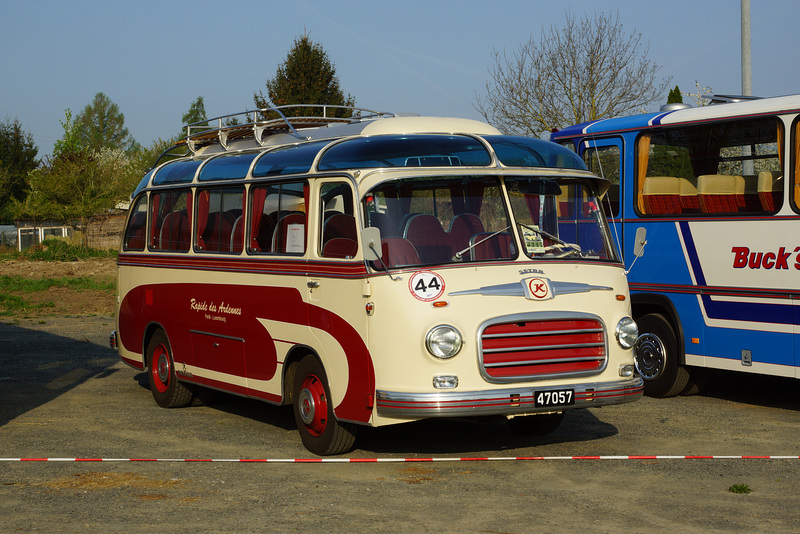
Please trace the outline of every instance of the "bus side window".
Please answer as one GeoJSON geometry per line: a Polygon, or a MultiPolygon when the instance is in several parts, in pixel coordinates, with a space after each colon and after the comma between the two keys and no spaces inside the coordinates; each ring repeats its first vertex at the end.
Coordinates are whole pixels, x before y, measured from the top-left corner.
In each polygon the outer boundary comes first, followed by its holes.
{"type": "Polygon", "coordinates": [[[304,182],[293,182],[250,187],[250,221],[248,250],[252,253],[304,254],[306,245],[307,223],[306,209],[308,190],[308,184],[304,182]]]}
{"type": "Polygon", "coordinates": [[[236,230],[237,223],[241,229],[241,220],[243,204],[244,191],[243,187],[232,187],[199,191],[197,195],[197,233],[195,245],[198,251],[217,252],[241,252],[241,230],[236,238],[236,230]]]}
{"type": "Polygon", "coordinates": [[[320,213],[321,217],[320,240],[320,253],[322,257],[331,258],[353,258],[357,252],[357,229],[351,190],[350,185],[344,181],[334,183],[324,183],[320,188],[320,213]]]}
{"type": "Polygon", "coordinates": [[[144,194],[136,202],[133,208],[124,233],[123,246],[123,250],[134,250],[143,251],[146,243],[146,228],[147,206],[147,198],[144,194]]]}
{"type": "Polygon", "coordinates": [[[151,248],[155,250],[174,251],[188,251],[190,246],[191,228],[191,191],[171,190],[161,193],[153,193],[151,197],[151,248]]]}

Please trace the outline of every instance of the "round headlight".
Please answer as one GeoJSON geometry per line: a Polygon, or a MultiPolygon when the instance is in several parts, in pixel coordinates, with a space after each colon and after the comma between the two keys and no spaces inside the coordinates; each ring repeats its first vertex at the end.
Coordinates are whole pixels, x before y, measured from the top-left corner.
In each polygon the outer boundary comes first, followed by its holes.
{"type": "Polygon", "coordinates": [[[462,337],[458,330],[451,326],[447,325],[440,325],[433,328],[427,333],[425,341],[427,350],[436,358],[445,359],[451,358],[460,352],[463,342],[462,337]]]}
{"type": "Polygon", "coordinates": [[[618,344],[625,349],[629,349],[633,347],[638,337],[638,327],[635,321],[629,317],[624,317],[617,323],[615,333],[618,344]]]}

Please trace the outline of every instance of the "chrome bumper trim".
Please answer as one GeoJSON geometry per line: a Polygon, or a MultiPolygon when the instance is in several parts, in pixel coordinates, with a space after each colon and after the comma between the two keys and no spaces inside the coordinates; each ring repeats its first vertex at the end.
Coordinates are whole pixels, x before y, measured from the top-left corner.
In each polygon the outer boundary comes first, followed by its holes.
{"type": "Polygon", "coordinates": [[[542,387],[523,387],[483,391],[453,391],[430,393],[406,393],[377,390],[376,395],[376,407],[379,415],[391,417],[414,418],[526,414],[539,413],[626,403],[641,399],[643,392],[643,379],[637,376],[632,378],[613,382],[570,384],[542,387]],[[537,393],[571,388],[574,392],[575,402],[571,405],[554,407],[550,406],[537,407],[535,399],[537,393]]]}

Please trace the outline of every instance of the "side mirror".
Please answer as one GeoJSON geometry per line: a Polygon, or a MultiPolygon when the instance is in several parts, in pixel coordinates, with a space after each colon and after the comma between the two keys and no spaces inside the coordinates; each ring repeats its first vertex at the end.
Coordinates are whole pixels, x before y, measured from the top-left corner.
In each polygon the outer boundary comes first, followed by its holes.
{"type": "Polygon", "coordinates": [[[362,230],[361,234],[363,247],[363,255],[366,261],[379,261],[382,252],[381,245],[380,229],[376,227],[367,227],[362,230]]]}
{"type": "Polygon", "coordinates": [[[647,242],[646,239],[646,229],[643,227],[639,227],[636,232],[635,236],[634,251],[634,256],[638,258],[642,256],[644,251],[645,246],[647,242]]]}

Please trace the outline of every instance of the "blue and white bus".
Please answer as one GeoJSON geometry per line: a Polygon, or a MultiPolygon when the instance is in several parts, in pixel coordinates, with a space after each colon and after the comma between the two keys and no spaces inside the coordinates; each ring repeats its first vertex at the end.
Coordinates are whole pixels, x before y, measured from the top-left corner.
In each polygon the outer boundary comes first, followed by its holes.
{"type": "Polygon", "coordinates": [[[639,326],[638,367],[645,380],[645,392],[653,397],[695,393],[712,368],[787,377],[800,378],[800,197],[800,95],[758,99],[721,98],[721,103],[695,108],[670,104],[657,113],[587,122],[552,133],[551,139],[576,151],[594,172],[611,180],[612,186],[602,204],[626,260],[634,317],[639,326]],[[637,258],[633,251],[646,240],[646,253],[637,258]]]}

